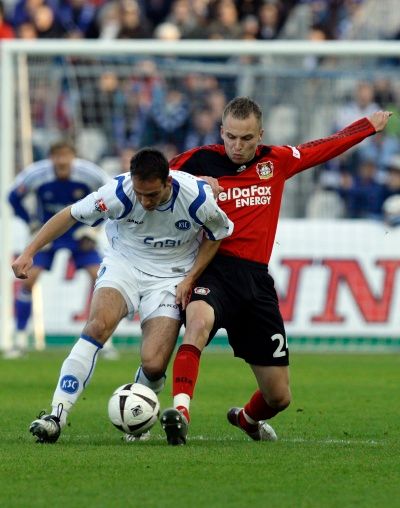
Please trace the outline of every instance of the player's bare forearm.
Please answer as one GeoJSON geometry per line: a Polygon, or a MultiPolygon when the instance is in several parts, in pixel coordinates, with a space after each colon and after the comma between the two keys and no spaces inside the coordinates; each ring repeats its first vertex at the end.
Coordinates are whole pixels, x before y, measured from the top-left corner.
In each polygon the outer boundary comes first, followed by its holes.
{"type": "Polygon", "coordinates": [[[19,257],[12,263],[12,268],[16,277],[19,278],[24,279],[28,277],[28,271],[31,267],[33,262],[33,256],[46,245],[62,235],[76,223],[76,219],[71,216],[71,207],[67,207],[59,212],[48,221],[41,228],[19,257]]]}
{"type": "Polygon", "coordinates": [[[193,266],[181,283],[179,283],[176,289],[176,303],[181,305],[184,310],[186,306],[187,299],[190,294],[191,289],[196,280],[201,274],[213,258],[217,252],[221,241],[212,241],[205,238],[201,243],[197,257],[193,266]]]}

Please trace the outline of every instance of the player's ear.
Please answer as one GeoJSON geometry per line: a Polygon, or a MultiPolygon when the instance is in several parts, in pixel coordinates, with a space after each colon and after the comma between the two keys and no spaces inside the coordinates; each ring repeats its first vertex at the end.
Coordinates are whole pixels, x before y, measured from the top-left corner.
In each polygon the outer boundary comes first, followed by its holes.
{"type": "Polygon", "coordinates": [[[264,129],[261,129],[259,133],[259,141],[261,141],[264,133],[264,129]]]}
{"type": "Polygon", "coordinates": [[[222,138],[224,134],[224,128],[222,124],[221,123],[220,130],[220,134],[222,138]]]}

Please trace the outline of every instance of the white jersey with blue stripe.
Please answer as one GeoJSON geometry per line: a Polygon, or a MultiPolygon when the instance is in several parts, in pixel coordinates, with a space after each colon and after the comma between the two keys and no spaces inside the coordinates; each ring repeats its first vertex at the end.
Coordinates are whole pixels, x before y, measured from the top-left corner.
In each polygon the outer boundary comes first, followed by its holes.
{"type": "Polygon", "coordinates": [[[111,180],[109,176],[98,166],[91,162],[83,159],[75,158],[71,164],[71,172],[69,178],[61,181],[57,176],[54,169],[54,165],[51,159],[46,159],[38,161],[26,167],[22,172],[18,174],[12,187],[11,191],[20,202],[27,194],[34,193],[36,197],[37,205],[36,215],[35,219],[40,221],[43,224],[64,207],[73,203],[89,194],[111,180]]]}
{"type": "Polygon", "coordinates": [[[150,211],[145,210],[137,199],[133,189],[131,176],[128,172],[118,176],[112,181],[73,205],[71,211],[73,218],[90,226],[94,226],[107,219],[105,228],[110,246],[106,254],[110,255],[113,251],[119,253],[127,262],[146,273],[162,277],[188,273],[193,264],[204,233],[209,240],[220,240],[230,235],[233,230],[233,224],[218,206],[209,185],[204,181],[182,171],[171,171],[172,181],[172,195],[168,202],[164,203],[154,210],[150,211]]]}

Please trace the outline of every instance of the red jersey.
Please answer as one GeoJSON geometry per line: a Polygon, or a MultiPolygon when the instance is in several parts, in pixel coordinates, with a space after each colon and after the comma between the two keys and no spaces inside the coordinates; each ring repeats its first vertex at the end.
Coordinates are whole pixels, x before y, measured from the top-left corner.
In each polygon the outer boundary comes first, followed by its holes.
{"type": "Polygon", "coordinates": [[[296,146],[276,146],[258,145],[254,159],[242,165],[234,164],[227,155],[223,145],[211,145],[195,148],[177,156],[170,161],[170,169],[181,170],[194,175],[209,176],[217,178],[224,191],[218,195],[218,204],[234,223],[234,230],[232,235],[222,241],[219,253],[262,263],[268,263],[270,258],[274,242],[285,181],[294,175],[304,170],[318,165],[335,157],[374,133],[375,129],[366,117],[328,137],[312,141],[296,146]]]}

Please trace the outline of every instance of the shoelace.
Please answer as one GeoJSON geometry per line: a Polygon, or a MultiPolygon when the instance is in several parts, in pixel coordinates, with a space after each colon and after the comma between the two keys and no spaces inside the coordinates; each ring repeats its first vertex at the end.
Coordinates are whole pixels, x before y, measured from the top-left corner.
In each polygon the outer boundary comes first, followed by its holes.
{"type": "MultiPolygon", "coordinates": [[[[61,403],[59,403],[57,407],[57,411],[56,416],[57,417],[59,421],[61,416],[62,415],[63,409],[63,404],[61,403]]],[[[46,413],[46,412],[47,411],[43,410],[38,414],[37,419],[41,419],[46,413]]]]}
{"type": "Polygon", "coordinates": [[[57,407],[57,415],[56,415],[59,420],[60,420],[61,414],[62,416],[63,408],[63,404],[61,403],[59,403],[57,407]]]}

